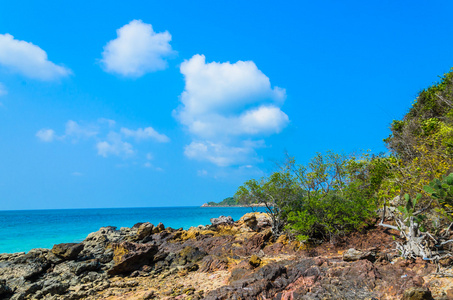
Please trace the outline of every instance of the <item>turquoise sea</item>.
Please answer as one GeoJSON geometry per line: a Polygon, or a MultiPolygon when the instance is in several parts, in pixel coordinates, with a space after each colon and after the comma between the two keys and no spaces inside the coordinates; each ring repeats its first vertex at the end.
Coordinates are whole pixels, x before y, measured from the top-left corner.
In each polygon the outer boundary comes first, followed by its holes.
{"type": "MultiPolygon", "coordinates": [[[[188,229],[189,227],[194,226],[210,224],[210,219],[221,215],[230,216],[236,221],[244,214],[252,211],[252,208],[236,207],[211,207],[207,208],[195,207],[159,207],[157,208],[123,208],[87,209],[41,210],[0,211],[0,253],[26,252],[34,248],[51,248],[55,243],[80,242],[90,233],[95,231],[104,226],[130,227],[139,222],[150,222],[156,226],[160,221],[167,227],[188,229]]],[[[260,207],[259,212],[264,210],[260,207]]]]}

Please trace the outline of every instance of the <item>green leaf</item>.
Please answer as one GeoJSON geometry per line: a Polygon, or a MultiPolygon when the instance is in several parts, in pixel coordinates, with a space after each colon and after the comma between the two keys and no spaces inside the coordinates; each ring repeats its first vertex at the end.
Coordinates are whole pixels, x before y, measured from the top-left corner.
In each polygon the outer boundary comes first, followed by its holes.
{"type": "Polygon", "coordinates": [[[426,193],[427,191],[427,193],[432,195],[433,194],[435,193],[435,189],[432,187],[428,185],[425,185],[423,188],[426,193]]]}
{"type": "Polygon", "coordinates": [[[409,203],[410,199],[410,195],[409,194],[405,194],[404,196],[407,202],[408,201],[409,203]]]}
{"type": "Polygon", "coordinates": [[[453,173],[450,173],[449,175],[445,177],[445,181],[448,185],[453,186],[453,173]]]}
{"type": "Polygon", "coordinates": [[[422,196],[419,192],[416,196],[416,197],[413,201],[413,207],[415,207],[418,202],[418,200],[420,200],[422,196]]]}
{"type": "Polygon", "coordinates": [[[406,209],[408,213],[409,212],[412,211],[413,207],[413,204],[409,195],[407,194],[405,194],[405,197],[407,201],[406,205],[406,209]]]}

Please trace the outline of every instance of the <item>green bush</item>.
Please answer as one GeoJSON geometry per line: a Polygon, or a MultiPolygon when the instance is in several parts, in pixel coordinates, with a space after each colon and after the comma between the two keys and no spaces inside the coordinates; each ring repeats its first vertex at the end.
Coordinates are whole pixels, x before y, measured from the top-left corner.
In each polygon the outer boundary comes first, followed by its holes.
{"type": "Polygon", "coordinates": [[[375,207],[372,202],[365,198],[349,199],[344,198],[335,192],[331,192],[321,198],[315,198],[307,199],[303,204],[300,210],[295,212],[291,212],[288,217],[289,224],[287,228],[296,233],[297,240],[304,241],[312,239],[323,240],[331,240],[336,237],[361,228],[367,224],[367,220],[374,216],[373,212],[375,207]]]}
{"type": "Polygon", "coordinates": [[[312,239],[325,240],[331,240],[335,237],[357,229],[363,226],[373,217],[376,206],[375,194],[380,184],[383,171],[379,164],[364,155],[359,157],[342,155],[328,152],[324,155],[319,154],[312,159],[307,166],[297,166],[295,174],[301,188],[300,197],[296,207],[292,207],[292,211],[288,215],[288,224],[286,228],[295,234],[299,240],[308,240],[312,239]]]}

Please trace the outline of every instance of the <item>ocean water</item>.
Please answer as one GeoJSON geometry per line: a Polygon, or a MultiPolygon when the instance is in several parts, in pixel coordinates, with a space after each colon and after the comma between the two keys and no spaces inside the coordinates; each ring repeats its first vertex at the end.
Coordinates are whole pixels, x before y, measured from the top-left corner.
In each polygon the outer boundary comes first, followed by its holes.
{"type": "MultiPolygon", "coordinates": [[[[167,227],[187,229],[194,226],[210,224],[210,219],[221,215],[230,216],[236,221],[246,213],[251,212],[252,208],[238,207],[159,207],[157,208],[125,208],[103,209],[76,209],[54,210],[0,211],[0,253],[26,252],[34,248],[51,248],[54,244],[74,242],[80,242],[90,233],[95,231],[104,226],[130,227],[139,222],[150,222],[156,226],[160,221],[167,227]]],[[[263,207],[253,210],[264,211],[263,207]]]]}

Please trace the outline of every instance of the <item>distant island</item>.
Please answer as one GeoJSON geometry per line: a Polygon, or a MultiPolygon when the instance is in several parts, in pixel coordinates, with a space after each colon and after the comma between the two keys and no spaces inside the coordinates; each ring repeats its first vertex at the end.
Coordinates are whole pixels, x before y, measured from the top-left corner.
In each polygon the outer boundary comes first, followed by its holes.
{"type": "Polygon", "coordinates": [[[209,202],[202,205],[201,207],[265,207],[265,203],[244,203],[240,201],[235,197],[228,197],[223,200],[217,203],[218,202],[209,202]]]}

